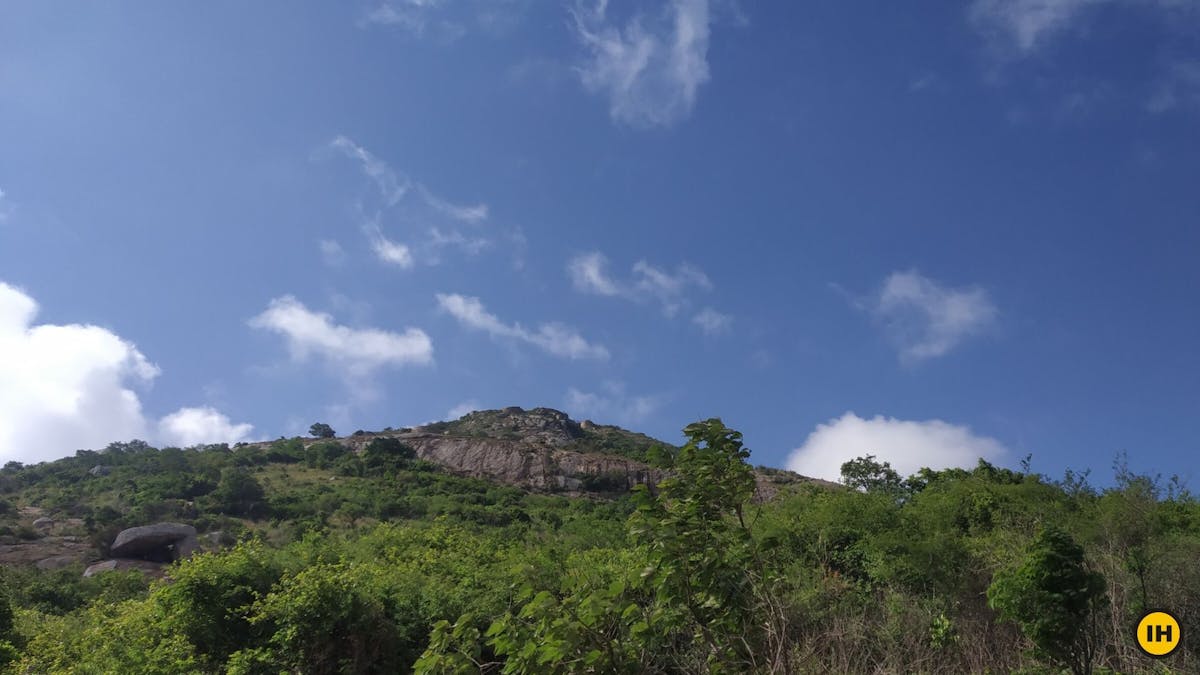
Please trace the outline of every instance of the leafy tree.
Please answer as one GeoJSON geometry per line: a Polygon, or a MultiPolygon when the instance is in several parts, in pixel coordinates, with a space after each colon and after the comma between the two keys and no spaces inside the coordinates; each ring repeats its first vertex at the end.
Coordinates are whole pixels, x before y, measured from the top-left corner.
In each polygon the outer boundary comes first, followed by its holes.
{"type": "Polygon", "coordinates": [[[221,664],[232,653],[240,649],[265,642],[266,628],[251,622],[251,606],[256,599],[266,594],[285,572],[277,557],[258,542],[242,543],[220,555],[199,555],[181,562],[171,571],[172,583],[157,587],[150,600],[162,611],[159,620],[169,633],[185,637],[199,657],[211,664],[221,664]]]}
{"type": "Polygon", "coordinates": [[[285,579],[255,605],[253,623],[274,627],[269,649],[259,652],[257,659],[275,665],[274,672],[286,671],[318,674],[347,673],[393,673],[405,671],[423,647],[428,629],[412,607],[400,607],[396,597],[382,584],[376,571],[362,566],[317,564],[285,579]]]}
{"type": "Polygon", "coordinates": [[[377,437],[367,444],[362,453],[362,461],[364,472],[368,475],[376,475],[407,466],[410,461],[416,457],[416,450],[394,437],[377,437]]]}
{"type": "Polygon", "coordinates": [[[843,463],[840,468],[841,482],[852,488],[871,493],[881,493],[899,497],[903,496],[906,491],[904,482],[900,475],[892,468],[889,462],[878,462],[874,455],[867,455],[843,463]]]}
{"type": "Polygon", "coordinates": [[[309,430],[309,434],[314,437],[323,439],[334,438],[336,434],[333,428],[329,425],[325,423],[318,422],[311,425],[309,430]]]}
{"type": "Polygon", "coordinates": [[[1038,653],[1055,664],[1068,668],[1077,675],[1091,674],[1097,650],[1098,635],[1097,614],[1105,601],[1105,581],[1101,575],[1090,570],[1085,562],[1083,549],[1065,532],[1053,526],[1046,526],[1037,534],[1020,565],[997,574],[987,592],[989,602],[1000,614],[1003,619],[1015,621],[1035,646],[1038,653]]]}
{"type": "Polygon", "coordinates": [[[261,484],[245,469],[238,467],[223,469],[217,488],[210,495],[216,510],[233,515],[249,516],[258,515],[264,505],[264,490],[261,484]]]}

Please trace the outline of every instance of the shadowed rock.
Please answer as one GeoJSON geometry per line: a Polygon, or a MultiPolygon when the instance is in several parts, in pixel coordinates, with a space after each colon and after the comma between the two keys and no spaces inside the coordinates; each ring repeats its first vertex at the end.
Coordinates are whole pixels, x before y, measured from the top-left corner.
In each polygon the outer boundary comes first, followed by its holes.
{"type": "Polygon", "coordinates": [[[87,567],[83,573],[83,577],[91,577],[104,572],[113,571],[122,571],[135,569],[152,576],[161,576],[163,564],[139,559],[111,559],[95,563],[87,567]]]}
{"type": "Polygon", "coordinates": [[[123,558],[136,558],[159,562],[167,562],[187,557],[196,549],[196,529],[189,525],[174,523],[160,523],[152,525],[134,527],[119,532],[109,551],[113,556],[123,558]]]}

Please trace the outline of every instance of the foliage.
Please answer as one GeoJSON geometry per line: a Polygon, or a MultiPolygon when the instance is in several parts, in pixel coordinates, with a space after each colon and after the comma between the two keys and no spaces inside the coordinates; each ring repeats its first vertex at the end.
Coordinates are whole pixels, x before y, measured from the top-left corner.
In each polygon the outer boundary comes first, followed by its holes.
{"type": "MultiPolygon", "coordinates": [[[[1158,666],[1136,648],[1130,629],[1145,608],[1166,607],[1187,627],[1200,621],[1200,502],[1178,480],[1134,474],[1119,458],[1112,487],[1092,487],[1086,474],[1069,473],[1060,480],[980,462],[972,469],[922,470],[905,478],[871,455],[846,463],[842,487],[794,480],[768,502],[755,493],[755,478],[780,486],[771,476],[750,469],[740,435],[713,419],[688,426],[684,445],[653,450],[641,437],[613,427],[575,425],[542,411],[574,448],[656,460],[665,480],[627,494],[624,474],[584,473],[574,476],[595,492],[586,498],[533,492],[449,473],[422,459],[394,434],[361,434],[351,448],[331,439],[159,449],[135,440],[48,463],[0,468],[0,545],[42,546],[48,533],[32,527],[33,507],[56,520],[55,532],[91,544],[101,556],[119,529],[164,519],[193,524],[209,551],[167,568],[167,581],[152,583],[138,572],[112,572],[84,579],[79,564],[55,571],[13,566],[2,571],[10,601],[0,600],[0,660],[13,672],[398,672],[455,673],[950,672],[1086,672],[1087,665],[1118,672],[1200,672],[1200,631],[1184,631],[1184,648],[1158,666]]],[[[488,433],[497,423],[486,412],[441,427],[446,433],[488,433]]]]}
{"type": "Polygon", "coordinates": [[[1047,526],[1038,533],[1020,565],[997,574],[988,591],[989,603],[999,611],[1002,618],[1016,621],[1035,646],[1053,662],[1069,668],[1076,674],[1091,673],[1097,645],[1097,613],[1104,601],[1105,582],[1102,576],[1088,569],[1082,548],[1073,541],[1070,535],[1055,527],[1047,526]]]}
{"type": "Polygon", "coordinates": [[[309,434],[315,438],[326,439],[333,438],[337,435],[332,427],[325,423],[318,422],[311,425],[309,429],[309,434]]]}

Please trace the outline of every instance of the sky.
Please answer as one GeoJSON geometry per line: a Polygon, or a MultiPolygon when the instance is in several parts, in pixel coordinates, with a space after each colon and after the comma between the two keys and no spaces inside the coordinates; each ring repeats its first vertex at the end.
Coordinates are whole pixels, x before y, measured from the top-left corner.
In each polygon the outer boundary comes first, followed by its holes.
{"type": "Polygon", "coordinates": [[[341,433],[416,425],[486,408],[546,406],[677,442],[689,422],[716,416],[743,433],[754,463],[835,479],[842,461],[871,453],[903,472],[989,462],[1047,473],[1091,469],[1103,483],[1118,452],[1127,452],[1131,469],[1200,480],[1200,2],[1193,0],[974,0],[963,3],[514,0],[364,0],[356,2],[58,3],[12,0],[0,3],[0,461],[38,462],[138,437],[159,446],[280,438],[325,421],[341,433]]]}

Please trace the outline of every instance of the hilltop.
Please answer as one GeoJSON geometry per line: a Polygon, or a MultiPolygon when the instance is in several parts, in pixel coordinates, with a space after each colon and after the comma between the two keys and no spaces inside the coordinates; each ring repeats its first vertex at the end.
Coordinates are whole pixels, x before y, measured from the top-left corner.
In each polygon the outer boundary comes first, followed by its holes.
{"type": "MultiPolygon", "coordinates": [[[[247,532],[298,532],[315,527],[353,527],[362,522],[456,516],[499,525],[518,519],[516,504],[552,497],[618,500],[637,484],[658,482],[665,474],[648,463],[653,447],[674,453],[678,447],[620,427],[575,420],[555,409],[510,407],[469,413],[456,420],[328,438],[299,437],[252,443],[157,449],[139,441],[115,443],[100,451],[80,451],[73,457],[26,467],[11,463],[0,472],[0,564],[34,565],[46,569],[70,568],[103,560],[117,531],[167,520],[197,527],[209,548],[247,532]]],[[[779,470],[756,470],[760,500],[801,484],[823,482],[779,470]]]]}

